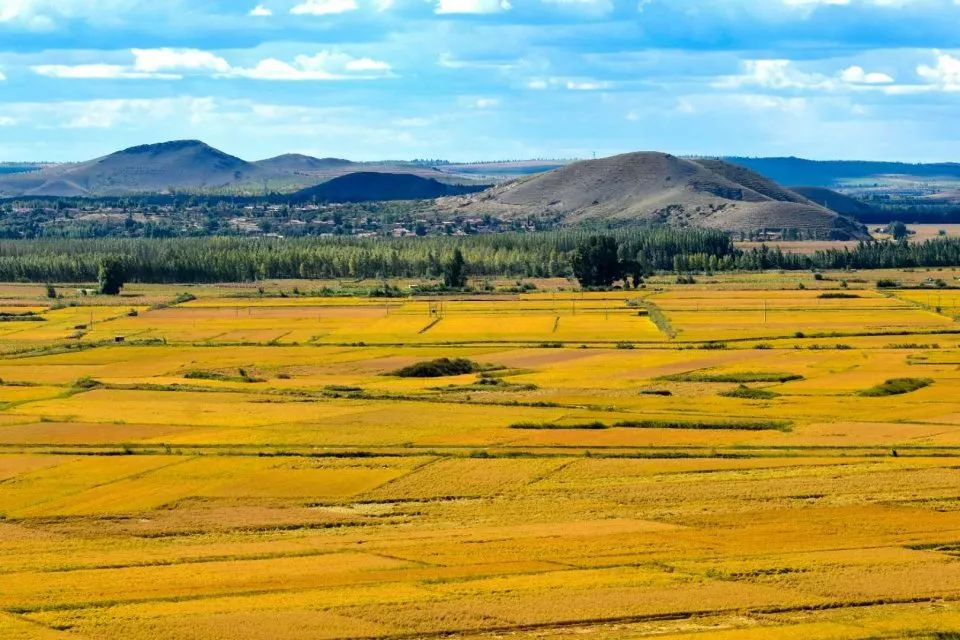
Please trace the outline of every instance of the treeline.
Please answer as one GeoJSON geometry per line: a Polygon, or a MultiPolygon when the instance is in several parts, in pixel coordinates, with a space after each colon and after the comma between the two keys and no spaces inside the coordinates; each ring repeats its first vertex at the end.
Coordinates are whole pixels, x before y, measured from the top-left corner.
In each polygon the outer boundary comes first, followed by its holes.
{"type": "Polygon", "coordinates": [[[915,224],[953,224],[960,223],[960,206],[954,203],[934,204],[878,204],[870,203],[871,211],[856,214],[857,219],[864,224],[884,224],[896,220],[902,220],[915,224]]]}
{"type": "MultiPolygon", "coordinates": [[[[252,281],[270,278],[354,278],[439,277],[459,247],[469,276],[564,277],[572,274],[571,255],[581,241],[592,235],[585,230],[517,234],[511,233],[456,237],[394,238],[356,238],[350,237],[285,239],[224,237],[151,239],[139,238],[115,238],[60,240],[0,240],[0,281],[75,282],[96,280],[100,265],[109,259],[120,259],[128,281],[168,283],[252,281]]],[[[642,256],[644,266],[651,270],[671,269],[675,254],[733,254],[732,240],[723,232],[655,229],[610,232],[621,245],[642,256]]]]}
{"type": "MultiPolygon", "coordinates": [[[[106,262],[119,261],[127,281],[166,283],[253,281],[270,278],[441,278],[458,248],[462,254],[468,276],[553,277],[573,276],[576,253],[596,235],[586,231],[553,232],[455,237],[399,238],[309,238],[293,239],[241,238],[103,239],[70,240],[0,240],[0,281],[51,282],[91,282],[97,280],[100,269],[106,262]]],[[[766,246],[745,251],[736,249],[729,236],[719,231],[648,229],[612,231],[604,234],[617,250],[611,257],[630,267],[634,276],[666,271],[685,273],[772,269],[790,270],[943,267],[960,265],[960,239],[939,238],[916,244],[902,242],[862,243],[855,247],[824,250],[811,255],[792,254],[766,246]]]]}

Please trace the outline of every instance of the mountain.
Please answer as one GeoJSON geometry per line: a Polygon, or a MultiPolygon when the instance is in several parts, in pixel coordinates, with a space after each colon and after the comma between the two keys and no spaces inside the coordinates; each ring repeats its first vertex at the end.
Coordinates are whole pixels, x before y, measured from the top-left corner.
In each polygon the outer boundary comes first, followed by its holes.
{"type": "Polygon", "coordinates": [[[272,173],[315,172],[354,167],[355,163],[349,160],[337,158],[318,158],[301,154],[285,154],[271,158],[255,161],[253,164],[264,170],[272,173]]]}
{"type": "Polygon", "coordinates": [[[27,174],[35,182],[23,189],[20,195],[82,196],[87,195],[121,196],[129,194],[151,192],[168,192],[172,190],[208,190],[222,188],[259,178],[263,172],[253,164],[225,153],[197,140],[183,140],[131,147],[87,162],[54,166],[35,174],[27,174]]]}
{"type": "Polygon", "coordinates": [[[470,186],[446,184],[430,178],[424,178],[416,175],[375,172],[356,172],[341,176],[315,186],[297,192],[289,196],[291,202],[354,202],[429,199],[473,193],[484,189],[488,185],[470,186]]]}
{"type": "Polygon", "coordinates": [[[867,183],[882,181],[884,177],[897,176],[913,178],[919,181],[942,179],[960,180],[960,163],[947,163],[917,164],[894,162],[852,161],[816,161],[793,157],[749,158],[745,157],[726,157],[725,161],[748,168],[777,182],[788,185],[804,185],[826,187],[835,187],[848,182],[867,183]]]}
{"type": "Polygon", "coordinates": [[[876,213],[875,209],[868,204],[864,202],[829,189],[821,187],[793,187],[792,191],[815,203],[842,215],[859,219],[876,213]]]}
{"type": "Polygon", "coordinates": [[[443,199],[439,208],[460,214],[490,214],[508,217],[559,216],[566,222],[618,222],[664,223],[676,227],[714,228],[734,232],[793,229],[839,239],[867,237],[865,229],[853,220],[822,207],[746,168],[715,160],[692,161],[662,153],[636,152],[595,160],[577,162],[543,174],[522,178],[471,196],[443,199]]]}

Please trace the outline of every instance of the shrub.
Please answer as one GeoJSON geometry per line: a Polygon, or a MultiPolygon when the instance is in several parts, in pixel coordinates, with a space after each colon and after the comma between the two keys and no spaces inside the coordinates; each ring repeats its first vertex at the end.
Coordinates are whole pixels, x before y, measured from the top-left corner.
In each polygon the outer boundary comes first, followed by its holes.
{"type": "Polygon", "coordinates": [[[672,392],[668,390],[656,389],[645,389],[640,391],[641,395],[667,396],[673,396],[672,392]]]}
{"type": "Polygon", "coordinates": [[[453,376],[474,373],[482,369],[478,364],[470,360],[462,358],[451,359],[447,358],[440,358],[430,361],[422,362],[407,366],[395,371],[391,374],[398,377],[427,378],[453,376]]]}
{"type": "Polygon", "coordinates": [[[900,284],[898,281],[890,279],[879,279],[876,284],[877,288],[896,288],[900,286],[900,284]]]}

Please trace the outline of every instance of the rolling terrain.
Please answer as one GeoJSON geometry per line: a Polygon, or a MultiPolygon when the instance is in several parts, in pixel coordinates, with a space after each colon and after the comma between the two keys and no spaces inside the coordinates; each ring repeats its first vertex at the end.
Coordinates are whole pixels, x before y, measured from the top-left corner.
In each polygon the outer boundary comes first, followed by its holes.
{"type": "Polygon", "coordinates": [[[716,160],[692,161],[661,153],[637,152],[596,160],[577,162],[544,174],[523,178],[472,196],[441,201],[440,207],[452,211],[515,217],[546,215],[561,215],[567,223],[641,221],[679,227],[711,228],[734,232],[793,229],[815,236],[842,239],[865,237],[865,231],[857,222],[818,205],[750,170],[716,160]]]}

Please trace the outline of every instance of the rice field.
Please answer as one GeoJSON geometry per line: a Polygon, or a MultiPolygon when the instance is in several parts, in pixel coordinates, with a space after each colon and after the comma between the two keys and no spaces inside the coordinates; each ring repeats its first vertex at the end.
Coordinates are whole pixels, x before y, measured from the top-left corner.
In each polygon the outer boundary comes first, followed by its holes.
{"type": "Polygon", "coordinates": [[[14,319],[0,325],[0,638],[16,640],[255,640],[381,638],[660,638],[689,640],[951,638],[960,633],[960,338],[955,290],[872,287],[879,278],[920,286],[935,272],[873,272],[866,274],[728,274],[686,286],[661,276],[635,291],[581,292],[554,280],[529,293],[380,299],[289,295],[322,287],[309,282],[189,287],[134,285],[119,299],[79,294],[47,302],[44,287],[0,284],[0,307],[43,319],[14,319]],[[442,359],[468,362],[464,373],[406,378],[397,372],[442,359]]]}

